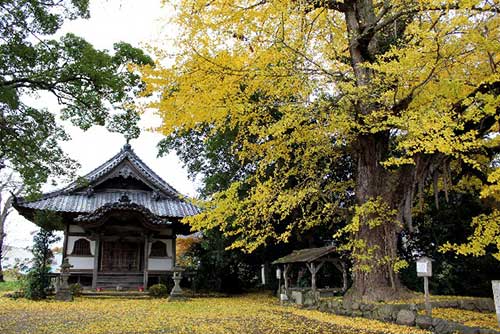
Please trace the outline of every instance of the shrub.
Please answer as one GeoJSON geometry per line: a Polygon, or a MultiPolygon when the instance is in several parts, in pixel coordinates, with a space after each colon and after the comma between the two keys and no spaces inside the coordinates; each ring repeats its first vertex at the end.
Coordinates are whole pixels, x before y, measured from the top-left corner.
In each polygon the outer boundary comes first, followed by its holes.
{"type": "Polygon", "coordinates": [[[78,283],[74,283],[74,284],[69,285],[69,288],[73,296],[77,297],[81,296],[83,290],[82,286],[78,283]]]}
{"type": "Polygon", "coordinates": [[[168,296],[169,294],[169,292],[167,288],[164,284],[154,284],[156,285],[152,285],[149,289],[149,295],[155,298],[164,298],[168,296]]]}

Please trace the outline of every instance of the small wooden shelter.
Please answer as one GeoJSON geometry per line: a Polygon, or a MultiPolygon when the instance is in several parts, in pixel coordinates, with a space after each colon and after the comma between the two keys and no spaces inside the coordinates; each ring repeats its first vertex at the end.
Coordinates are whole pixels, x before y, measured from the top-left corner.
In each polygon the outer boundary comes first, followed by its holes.
{"type": "Polygon", "coordinates": [[[285,288],[286,292],[289,289],[288,276],[291,264],[305,264],[311,274],[311,288],[314,292],[316,289],[316,276],[318,272],[325,263],[328,262],[332,263],[343,275],[343,290],[347,290],[347,270],[344,262],[342,262],[336,252],[337,250],[335,246],[325,246],[325,247],[296,250],[290,254],[276,260],[271,264],[279,265],[283,265],[283,273],[285,288]]]}

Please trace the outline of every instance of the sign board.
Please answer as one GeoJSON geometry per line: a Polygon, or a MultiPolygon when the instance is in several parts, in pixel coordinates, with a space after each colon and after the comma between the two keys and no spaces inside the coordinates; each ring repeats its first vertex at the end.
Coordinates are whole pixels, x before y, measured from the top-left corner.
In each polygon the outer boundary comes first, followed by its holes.
{"type": "Polygon", "coordinates": [[[433,260],[429,258],[424,256],[424,257],[419,258],[416,263],[417,275],[419,277],[431,277],[432,275],[432,262],[433,260]]]}

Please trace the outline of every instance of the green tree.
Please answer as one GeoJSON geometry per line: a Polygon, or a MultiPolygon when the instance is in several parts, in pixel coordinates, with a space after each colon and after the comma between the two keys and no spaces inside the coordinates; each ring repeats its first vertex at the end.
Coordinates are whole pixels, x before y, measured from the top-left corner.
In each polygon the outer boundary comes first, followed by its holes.
{"type": "Polygon", "coordinates": [[[40,92],[47,92],[55,96],[62,109],[60,116],[85,130],[95,124],[108,126],[111,130],[123,132],[129,138],[137,137],[139,130],[135,124],[140,116],[132,107],[133,98],[142,90],[141,81],[137,73],[129,71],[128,64],[152,64],[152,59],[139,50],[124,42],[115,43],[113,52],[98,50],[81,38],[69,33],[56,40],[49,37],[57,32],[65,20],[88,17],[88,0],[50,0],[41,2],[34,0],[9,0],[0,2],[0,101],[0,167],[9,166],[21,175],[29,192],[36,190],[50,176],[64,175],[76,168],[75,162],[65,155],[57,141],[67,140],[68,136],[57,122],[58,115],[48,110],[26,102],[26,96],[36,96],[40,92]]]}
{"type": "Polygon", "coordinates": [[[33,239],[33,245],[32,249],[33,257],[32,265],[25,279],[23,290],[26,298],[35,300],[46,299],[50,286],[50,279],[49,274],[51,270],[51,263],[53,258],[53,254],[51,250],[51,245],[61,239],[54,234],[54,229],[61,228],[62,222],[61,218],[52,212],[40,212],[35,215],[35,223],[40,226],[40,230],[35,235],[33,239]]]}
{"type": "MultiPolygon", "coordinates": [[[[433,278],[429,281],[432,294],[485,296],[491,296],[491,281],[500,275],[500,268],[496,260],[492,255],[494,249],[489,246],[483,256],[459,256],[455,253],[440,251],[441,246],[446,243],[465,243],[474,230],[470,223],[473,217],[483,214],[489,214],[492,209],[488,203],[480,200],[476,189],[458,189],[450,189],[448,194],[441,193],[437,207],[432,194],[427,196],[422,210],[416,214],[414,218],[415,232],[411,235],[405,235],[404,252],[407,259],[413,263],[416,257],[423,254],[433,258],[433,278]]],[[[403,281],[414,290],[423,291],[422,279],[415,276],[416,267],[412,265],[402,271],[403,281]]]]}
{"type": "MultiPolygon", "coordinates": [[[[237,153],[240,160],[248,160],[256,171],[244,181],[233,181],[229,188],[214,195],[206,212],[189,220],[195,228],[218,227],[226,234],[238,237],[232,245],[252,251],[263,244],[288,240],[292,233],[335,222],[333,212],[345,213],[346,193],[354,195],[356,205],[348,215],[350,222],[343,230],[353,257],[353,285],[347,297],[368,300],[399,298],[407,293],[396,272],[406,265],[397,252],[397,237],[405,227],[412,231],[412,211],[415,196],[430,184],[443,184],[452,161],[483,175],[493,173],[491,162],[499,145],[496,137],[500,87],[498,75],[500,28],[497,3],[490,1],[449,0],[441,1],[392,1],[370,0],[320,1],[221,1],[183,0],[175,20],[182,32],[177,45],[179,51],[174,67],[142,68],[148,92],[160,92],[161,99],[151,104],[163,117],[162,132],[187,131],[209,124],[212,132],[224,128],[239,129],[241,148],[237,153]],[[355,167],[350,181],[332,179],[324,161],[336,161],[344,153],[343,146],[349,152],[355,167]],[[277,122],[265,122],[274,115],[269,108],[277,108],[282,115],[277,122]],[[308,203],[318,203],[321,214],[313,214],[308,203]],[[296,217],[294,207],[304,212],[296,217]],[[280,221],[288,222],[285,229],[280,221]]],[[[500,178],[492,175],[490,183],[498,183],[500,178]]]]}

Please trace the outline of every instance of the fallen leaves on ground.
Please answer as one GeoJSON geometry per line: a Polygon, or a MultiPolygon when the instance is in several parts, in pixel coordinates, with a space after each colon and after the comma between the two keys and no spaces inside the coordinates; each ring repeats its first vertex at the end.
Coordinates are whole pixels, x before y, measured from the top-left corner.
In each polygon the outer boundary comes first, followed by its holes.
{"type": "MultiPolygon", "coordinates": [[[[481,312],[465,310],[450,308],[432,308],[432,317],[439,318],[456,322],[472,327],[477,327],[493,329],[498,330],[499,326],[497,321],[496,314],[491,312],[481,312]]],[[[424,310],[419,313],[424,313],[424,310]]]]}
{"type": "Polygon", "coordinates": [[[38,333],[42,334],[57,333],[85,334],[116,333],[245,333],[271,333],[275,334],[288,333],[306,334],[311,333],[320,334],[325,333],[348,334],[354,333],[423,334],[430,333],[419,329],[360,318],[343,317],[317,311],[281,306],[272,297],[263,295],[248,295],[230,298],[197,298],[186,301],[168,302],[163,299],[143,300],[78,298],[73,302],[57,302],[52,300],[36,302],[22,299],[12,300],[4,297],[0,298],[0,334],[17,333],[38,333]]]}

